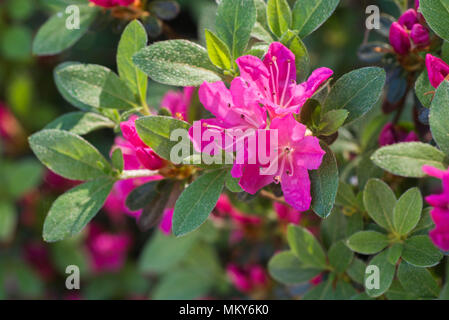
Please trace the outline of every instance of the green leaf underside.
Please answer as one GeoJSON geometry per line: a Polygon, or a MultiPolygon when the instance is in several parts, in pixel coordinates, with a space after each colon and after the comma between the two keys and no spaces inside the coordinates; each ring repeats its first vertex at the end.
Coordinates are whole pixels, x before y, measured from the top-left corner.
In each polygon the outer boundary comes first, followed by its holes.
{"type": "Polygon", "coordinates": [[[114,182],[108,179],[100,179],[87,182],[72,189],[59,197],[53,204],[47,216],[44,224],[43,233],[44,241],[51,242],[59,241],[77,234],[87,225],[102,207],[113,186],[114,182]]]}

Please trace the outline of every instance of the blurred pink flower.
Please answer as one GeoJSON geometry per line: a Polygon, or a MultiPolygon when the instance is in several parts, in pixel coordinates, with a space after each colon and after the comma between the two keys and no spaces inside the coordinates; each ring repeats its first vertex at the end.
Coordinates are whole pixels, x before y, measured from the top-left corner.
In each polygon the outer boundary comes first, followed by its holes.
{"type": "Polygon", "coordinates": [[[127,253],[131,245],[131,236],[125,233],[115,234],[106,232],[99,226],[93,223],[90,223],[89,228],[87,242],[87,246],[91,259],[91,264],[94,271],[99,272],[112,272],[119,271],[125,263],[127,253]]]}
{"type": "Polygon", "coordinates": [[[192,97],[195,89],[194,87],[185,87],[182,92],[180,91],[168,91],[164,96],[161,103],[161,108],[166,108],[172,113],[173,117],[183,120],[188,121],[188,112],[191,102],[192,97]]]}
{"type": "Polygon", "coordinates": [[[165,209],[162,220],[159,226],[159,229],[167,236],[171,234],[172,228],[172,221],[174,210],[175,209],[165,209]]]}
{"type": "Polygon", "coordinates": [[[62,192],[72,188],[80,184],[82,182],[80,181],[69,180],[57,174],[50,170],[47,170],[44,178],[44,182],[46,186],[53,190],[62,192]]]}
{"type": "Polygon", "coordinates": [[[280,221],[283,221],[287,223],[290,223],[298,225],[300,222],[302,217],[302,213],[295,209],[287,205],[282,204],[275,201],[273,205],[280,221]]]}
{"type": "Polygon", "coordinates": [[[323,274],[319,274],[319,275],[310,280],[309,282],[312,286],[316,286],[320,284],[322,282],[323,278],[323,274]]]}
{"type": "Polygon", "coordinates": [[[47,280],[53,277],[55,273],[55,270],[53,266],[51,261],[49,252],[47,248],[43,243],[39,242],[32,242],[24,245],[23,249],[24,251],[24,257],[27,262],[39,273],[42,278],[47,280]]]}
{"type": "Polygon", "coordinates": [[[244,267],[239,267],[236,265],[231,263],[226,268],[228,276],[231,281],[237,290],[243,293],[248,293],[255,290],[262,289],[268,284],[268,279],[265,270],[259,265],[252,265],[244,267]]]}
{"type": "Polygon", "coordinates": [[[127,6],[132,4],[136,0],[88,0],[91,2],[99,6],[107,8],[118,6],[127,6]]]}
{"type": "Polygon", "coordinates": [[[215,208],[217,212],[223,216],[223,217],[228,216],[230,217],[233,223],[237,226],[242,226],[240,227],[255,225],[259,225],[262,223],[262,219],[257,216],[252,216],[244,213],[239,210],[233,206],[226,194],[222,194],[219,199],[215,208]]]}
{"type": "Polygon", "coordinates": [[[434,88],[438,88],[441,83],[449,76],[449,65],[441,59],[430,54],[427,54],[426,59],[426,65],[429,77],[429,80],[431,84],[434,88]]]}
{"type": "Polygon", "coordinates": [[[378,141],[380,146],[390,145],[403,142],[408,142],[419,141],[418,137],[414,131],[409,131],[399,125],[393,125],[393,123],[387,123],[382,130],[379,136],[379,140],[378,141]]]}
{"type": "Polygon", "coordinates": [[[443,190],[442,194],[434,194],[426,197],[426,200],[433,208],[430,213],[436,227],[429,234],[430,237],[435,245],[444,251],[449,251],[449,170],[445,171],[429,166],[423,166],[423,171],[430,176],[437,178],[442,180],[443,190]]]}

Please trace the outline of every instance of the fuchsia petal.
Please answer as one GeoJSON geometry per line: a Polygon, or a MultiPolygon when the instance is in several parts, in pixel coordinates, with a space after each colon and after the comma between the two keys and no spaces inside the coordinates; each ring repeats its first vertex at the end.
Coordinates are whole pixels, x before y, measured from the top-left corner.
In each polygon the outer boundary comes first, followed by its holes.
{"type": "Polygon", "coordinates": [[[247,192],[251,194],[256,194],[258,190],[259,190],[273,182],[273,176],[265,175],[260,175],[260,170],[258,165],[245,165],[243,170],[243,174],[240,180],[240,186],[247,192]]]}
{"type": "MultiPolygon", "coordinates": [[[[291,114],[281,118],[277,118],[273,119],[272,124],[271,122],[270,130],[278,130],[278,140],[279,146],[284,146],[301,141],[304,137],[307,129],[306,126],[296,121],[293,115],[291,114]]],[[[290,146],[293,147],[293,145],[290,146]]]]}
{"type": "Polygon", "coordinates": [[[430,176],[440,179],[442,179],[446,172],[442,170],[428,165],[424,165],[422,168],[423,172],[430,176]]]}
{"type": "Polygon", "coordinates": [[[325,152],[322,148],[321,148],[318,137],[308,136],[294,146],[295,150],[293,156],[296,162],[296,165],[303,167],[309,170],[315,170],[319,168],[322,162],[325,152]]]}
{"type": "Polygon", "coordinates": [[[163,218],[159,226],[160,230],[166,235],[170,235],[171,234],[172,226],[172,221],[174,210],[175,209],[165,209],[165,210],[163,214],[163,218]]]}
{"type": "Polygon", "coordinates": [[[449,251],[449,234],[448,230],[442,230],[438,228],[434,228],[429,234],[430,237],[434,244],[439,248],[444,251],[449,251]]]}
{"type": "Polygon", "coordinates": [[[279,219],[287,222],[290,223],[296,224],[296,225],[300,223],[302,217],[302,213],[297,210],[294,209],[287,205],[282,204],[277,202],[276,201],[273,205],[279,219]]]}
{"type": "Polygon", "coordinates": [[[107,8],[118,6],[127,6],[133,3],[135,1],[133,0],[88,0],[91,2],[99,6],[107,8]]]}
{"type": "Polygon", "coordinates": [[[166,163],[165,162],[165,161],[158,156],[152,149],[148,148],[136,148],[136,155],[139,161],[146,169],[153,170],[158,170],[164,167],[166,163]]]}
{"type": "Polygon", "coordinates": [[[426,59],[426,65],[431,85],[435,88],[438,88],[439,86],[449,74],[449,65],[447,64],[441,59],[431,55],[432,54],[427,54],[426,59]]]}
{"type": "Polygon", "coordinates": [[[411,30],[414,25],[418,23],[417,13],[415,9],[408,9],[408,10],[404,12],[401,16],[398,21],[399,24],[406,27],[409,30],[411,30]]]}
{"type": "Polygon", "coordinates": [[[299,211],[306,211],[310,208],[311,202],[310,185],[310,181],[308,171],[304,168],[300,166],[296,166],[294,169],[294,173],[290,176],[284,173],[282,176],[282,180],[281,185],[282,189],[286,202],[294,208],[299,211]]]}
{"type": "MultiPolygon", "coordinates": [[[[273,76],[278,80],[279,85],[279,89],[284,87],[286,85],[290,84],[292,80],[296,82],[296,73],[295,56],[292,51],[282,44],[278,42],[273,42],[270,46],[266,55],[263,61],[267,69],[271,74],[273,76]]],[[[281,90],[278,90],[277,94],[281,93],[281,90]]]]}
{"type": "Polygon", "coordinates": [[[319,68],[314,71],[305,83],[301,84],[304,88],[305,95],[309,98],[313,96],[314,94],[321,86],[323,84],[333,75],[333,71],[331,69],[323,67],[324,68],[319,68]]]}
{"type": "Polygon", "coordinates": [[[136,147],[147,147],[140,138],[138,134],[135,126],[135,122],[137,118],[136,116],[132,116],[128,121],[121,122],[120,125],[121,130],[124,138],[129,142],[136,147]]]}
{"type": "Polygon", "coordinates": [[[404,55],[408,54],[411,47],[411,45],[408,32],[397,22],[393,22],[393,23],[390,29],[389,38],[390,43],[395,51],[400,55],[404,55]]]}
{"type": "Polygon", "coordinates": [[[249,56],[244,56],[237,59],[236,62],[240,70],[240,74],[242,78],[253,86],[257,88],[260,93],[263,93],[269,86],[269,80],[270,76],[269,72],[263,63],[260,59],[254,56],[248,55],[249,56]]]}
{"type": "Polygon", "coordinates": [[[223,82],[219,82],[211,83],[205,82],[200,86],[199,93],[199,98],[204,107],[219,119],[224,119],[228,115],[229,109],[233,102],[231,94],[223,82]]]}

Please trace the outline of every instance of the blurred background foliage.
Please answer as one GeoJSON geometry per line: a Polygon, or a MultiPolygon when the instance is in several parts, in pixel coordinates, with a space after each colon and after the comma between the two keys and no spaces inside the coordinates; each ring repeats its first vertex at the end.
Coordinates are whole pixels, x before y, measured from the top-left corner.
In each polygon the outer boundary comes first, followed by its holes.
{"type": "MultiPolygon", "coordinates": [[[[183,239],[183,243],[172,244],[171,238],[161,238],[159,231],[143,233],[139,232],[132,218],[123,216],[117,224],[104,214],[97,215],[94,222],[113,233],[123,232],[132,235],[132,244],[122,268],[111,272],[95,270],[92,266],[86,234],[73,239],[54,244],[44,244],[41,235],[44,216],[52,202],[66,187],[58,183],[56,189],[47,172],[32,157],[25,138],[59,116],[75,109],[58,94],[53,79],[53,71],[58,64],[65,61],[77,61],[100,64],[115,70],[116,49],[121,33],[128,22],[115,19],[103,11],[88,32],[74,47],[56,56],[36,57],[31,54],[32,41],[38,29],[52,13],[71,2],[63,0],[0,0],[0,106],[5,105],[15,120],[7,120],[14,134],[10,137],[1,139],[0,168],[0,298],[110,299],[115,298],[230,298],[247,296],[233,288],[224,271],[227,263],[254,260],[265,266],[275,250],[281,248],[275,241],[279,236],[272,223],[266,224],[263,230],[245,230],[247,237],[238,244],[229,245],[229,233],[219,231],[207,224],[197,234],[183,239]],[[81,290],[74,293],[65,289],[65,267],[73,263],[81,268],[81,290]],[[151,244],[146,245],[148,237],[158,237],[151,244]],[[197,281],[198,277],[204,277],[205,281],[197,281]]],[[[359,0],[343,0],[335,13],[320,29],[304,40],[309,50],[313,69],[324,66],[335,70],[335,78],[365,64],[358,59],[357,51],[366,36],[365,9],[373,1],[359,0]]],[[[169,13],[167,19],[150,19],[144,22],[153,41],[178,38],[196,39],[204,44],[204,28],[213,29],[216,5],[214,0],[177,0],[180,9],[169,13]]],[[[255,202],[237,202],[238,209],[251,214],[273,216],[270,202],[262,200],[255,202]]],[[[107,155],[113,142],[114,133],[104,129],[86,138],[107,155]]],[[[251,298],[287,298],[304,291],[302,287],[287,293],[280,287],[251,294],[251,298]]],[[[150,82],[148,98],[150,106],[157,108],[165,92],[171,88],[150,82]]],[[[376,0],[381,11],[397,17],[400,12],[392,0],[376,0]]],[[[376,40],[376,34],[370,34],[370,40],[376,40]]],[[[359,122],[354,129],[356,133],[361,126],[359,122]]],[[[308,223],[313,226],[317,222],[312,219],[308,223]]],[[[380,113],[379,107],[373,113],[380,113]]]]}

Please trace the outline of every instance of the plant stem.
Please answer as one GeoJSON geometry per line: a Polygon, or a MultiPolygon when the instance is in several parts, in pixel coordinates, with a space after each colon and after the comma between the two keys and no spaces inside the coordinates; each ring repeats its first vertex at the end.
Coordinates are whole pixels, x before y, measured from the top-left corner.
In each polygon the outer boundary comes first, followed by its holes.
{"type": "Polygon", "coordinates": [[[287,202],[286,202],[284,197],[278,197],[275,195],[265,190],[262,190],[260,193],[261,196],[267,198],[276,202],[278,202],[287,205],[287,202]]]}

